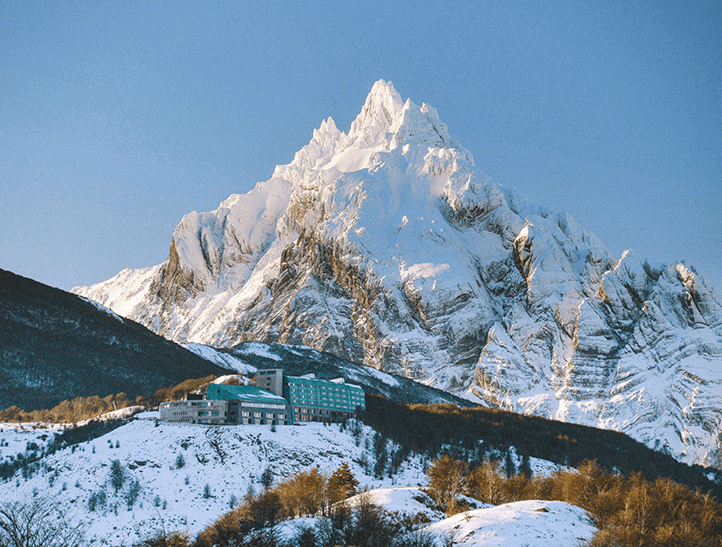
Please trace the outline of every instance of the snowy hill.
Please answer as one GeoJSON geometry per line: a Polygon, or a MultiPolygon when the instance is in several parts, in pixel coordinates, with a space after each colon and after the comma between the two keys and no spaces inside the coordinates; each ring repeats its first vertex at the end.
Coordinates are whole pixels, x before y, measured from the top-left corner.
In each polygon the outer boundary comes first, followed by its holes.
{"type": "MultiPolygon", "coordinates": [[[[0,484],[0,500],[25,502],[41,495],[72,509],[72,520],[90,523],[88,537],[105,538],[112,545],[128,544],[164,526],[166,530],[186,529],[195,534],[231,508],[233,500],[241,501],[251,486],[258,492],[263,488],[260,483],[261,474],[270,467],[277,481],[317,466],[324,472],[331,472],[344,462],[348,463],[361,484],[373,487],[397,484],[420,485],[425,482],[422,463],[418,458],[408,459],[394,479],[375,480],[367,468],[370,464],[366,444],[374,431],[364,427],[357,441],[349,430],[340,431],[338,424],[325,427],[320,424],[279,427],[273,432],[270,426],[240,426],[206,427],[162,423],[157,426],[154,418],[131,422],[101,437],[43,458],[38,473],[25,481],[18,472],[16,480],[0,484]],[[123,486],[116,492],[110,481],[111,465],[117,459],[127,474],[123,486]],[[138,486],[138,496],[130,509],[127,500],[135,480],[138,486]]],[[[7,438],[9,447],[0,447],[1,460],[28,442],[41,443],[40,436],[49,432],[8,432],[6,428],[0,438],[7,438]]]]}
{"type": "Polygon", "coordinates": [[[148,269],[125,270],[106,282],[74,290],[174,341],[228,347],[248,341],[302,345],[414,379],[491,406],[618,430],[690,462],[716,463],[722,411],[722,307],[714,290],[687,264],[651,265],[629,251],[613,257],[594,235],[586,231],[570,216],[532,205],[513,191],[497,185],[476,168],[472,155],[453,139],[434,108],[402,100],[390,82],[378,81],[346,134],[329,117],[289,164],[276,167],[272,177],[244,195],[233,194],[213,212],[186,214],[172,234],[168,261],[148,269]]]}
{"type": "Polygon", "coordinates": [[[562,502],[530,500],[464,512],[431,525],[426,529],[439,536],[452,535],[456,545],[467,547],[498,546],[511,547],[523,547],[533,545],[553,545],[561,547],[575,547],[591,540],[596,530],[585,511],[578,507],[562,502]]]}
{"type": "MultiPolygon", "coordinates": [[[[337,424],[329,426],[311,423],[300,426],[279,427],[274,431],[268,426],[232,426],[210,427],[161,423],[156,426],[155,413],[151,412],[102,436],[42,458],[32,476],[18,472],[12,480],[0,484],[0,500],[26,502],[43,497],[68,509],[71,522],[84,522],[89,525],[87,537],[105,545],[128,545],[158,530],[187,530],[194,535],[240,502],[252,487],[257,493],[262,490],[260,479],[263,472],[270,467],[276,482],[315,467],[329,474],[346,461],[362,487],[382,488],[371,492],[371,501],[390,510],[402,510],[410,514],[424,513],[432,523],[442,520],[444,515],[416,501],[427,496],[415,488],[426,484],[423,460],[415,455],[407,458],[393,478],[376,479],[373,475],[371,456],[368,448],[373,442],[374,430],[361,425],[356,435],[351,428],[343,429],[337,424]],[[117,492],[111,481],[111,470],[116,460],[126,475],[117,492]],[[133,491],[137,497],[129,504],[133,491]]],[[[0,462],[35,444],[40,450],[55,430],[24,428],[2,424],[0,462]]],[[[550,473],[560,467],[532,458],[534,473],[550,473]]],[[[572,518],[570,527],[582,518],[580,510],[572,518]]],[[[548,525],[539,522],[541,530],[548,525]]]]}
{"type": "MultiPolygon", "coordinates": [[[[534,545],[553,545],[559,547],[577,547],[591,540],[597,529],[592,523],[584,510],[568,503],[549,501],[523,501],[494,506],[488,505],[482,508],[463,512],[448,518],[443,513],[431,510],[422,500],[430,502],[427,494],[419,488],[407,487],[394,487],[374,489],[348,500],[348,504],[353,507],[361,497],[389,512],[412,516],[421,514],[432,523],[421,530],[435,538],[435,544],[442,547],[450,540],[461,547],[484,547],[488,546],[523,547],[534,545]]],[[[281,539],[291,539],[300,526],[314,526],[316,519],[304,518],[277,526],[281,539]]]]}

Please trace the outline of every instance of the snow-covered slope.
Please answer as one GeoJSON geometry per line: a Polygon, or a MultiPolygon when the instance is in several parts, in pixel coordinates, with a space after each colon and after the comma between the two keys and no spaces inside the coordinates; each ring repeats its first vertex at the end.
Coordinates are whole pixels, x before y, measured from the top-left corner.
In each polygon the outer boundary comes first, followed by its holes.
{"type": "MultiPolygon", "coordinates": [[[[451,531],[463,545],[484,545],[496,543],[469,543],[475,528],[483,527],[485,537],[544,538],[563,546],[570,532],[581,538],[589,527],[584,511],[558,502],[526,502],[493,508],[476,501],[476,506],[489,508],[468,512],[468,518],[445,519],[444,514],[432,508],[434,502],[420,489],[427,481],[424,471],[426,462],[413,455],[407,458],[392,478],[376,479],[373,474],[374,461],[367,447],[373,444],[374,430],[360,424],[358,428],[310,423],[303,426],[282,426],[273,431],[270,426],[232,426],[210,427],[180,424],[156,423],[157,412],[146,412],[137,419],[93,440],[60,450],[39,460],[33,473],[19,471],[9,482],[0,482],[0,501],[27,503],[41,499],[64,508],[71,524],[82,522],[88,526],[87,539],[97,544],[114,546],[129,545],[158,531],[186,530],[193,536],[242,501],[251,488],[257,493],[263,490],[259,480],[266,469],[271,469],[275,482],[315,467],[328,475],[346,461],[363,489],[373,489],[348,501],[354,507],[361,495],[388,511],[425,516],[425,522],[434,523],[428,529],[441,538],[451,531]],[[123,483],[116,491],[111,480],[111,469],[117,460],[125,476],[123,483]],[[568,518],[566,532],[558,526],[561,518],[568,518]],[[536,528],[537,536],[529,535],[528,526],[536,528]],[[518,525],[516,536],[511,533],[511,523],[518,525]],[[128,501],[133,491],[138,494],[131,505],[128,501]]],[[[0,424],[0,463],[30,450],[41,453],[58,429],[0,424]]],[[[315,518],[287,522],[279,527],[291,536],[298,525],[315,525],[315,518]]],[[[535,473],[551,473],[560,467],[532,457],[535,473]]]]}
{"type": "Polygon", "coordinates": [[[245,341],[303,344],[354,361],[413,378],[488,405],[619,430],[691,462],[716,461],[722,410],[722,307],[714,291],[687,264],[651,265],[629,252],[614,258],[594,235],[584,230],[572,217],[529,204],[515,192],[497,185],[476,168],[471,154],[452,138],[433,107],[402,100],[390,82],[378,81],[348,133],[341,132],[329,117],[288,165],[277,166],[272,177],[244,195],[232,195],[211,213],[188,213],[173,232],[168,261],[150,269],[124,271],[102,284],[73,289],[173,340],[226,347],[245,341]]]}
{"type": "Polygon", "coordinates": [[[190,343],[186,344],[182,344],[185,348],[202,358],[228,370],[234,370],[242,374],[248,375],[252,375],[256,373],[256,368],[246,363],[243,359],[239,358],[228,352],[220,351],[214,348],[199,344],[190,343]]]}
{"type": "MultiPolygon", "coordinates": [[[[261,491],[260,476],[268,467],[277,481],[317,466],[323,472],[331,473],[346,461],[362,486],[420,485],[425,483],[422,462],[415,458],[407,460],[393,479],[375,480],[369,467],[371,463],[365,447],[375,432],[363,426],[358,441],[349,430],[341,430],[339,425],[324,426],[320,424],[279,427],[273,432],[270,426],[235,426],[207,427],[162,423],[158,425],[152,418],[133,421],[103,436],[73,448],[66,448],[42,459],[39,472],[25,481],[19,471],[16,479],[0,484],[0,499],[4,502],[20,501],[26,503],[41,496],[70,509],[72,520],[89,523],[88,538],[106,539],[109,545],[128,545],[162,528],[168,531],[186,529],[195,534],[242,500],[252,485],[256,493],[261,491]],[[111,465],[117,459],[126,473],[124,485],[116,492],[110,481],[111,465]],[[135,481],[139,488],[137,500],[129,507],[128,496],[135,481]]],[[[9,441],[5,450],[24,452],[24,440],[42,445],[42,435],[47,433],[6,431],[0,437],[9,441]]]]}
{"type": "MultiPolygon", "coordinates": [[[[466,547],[479,547],[494,546],[513,547],[538,546],[577,547],[590,541],[597,530],[584,510],[564,502],[529,500],[495,506],[476,502],[482,508],[466,511],[448,518],[443,513],[429,508],[434,503],[422,489],[410,487],[375,488],[346,501],[352,508],[362,497],[389,512],[411,516],[422,515],[430,524],[423,529],[435,539],[438,546],[442,547],[452,540],[454,545],[466,547]]],[[[292,520],[279,528],[289,531],[282,536],[291,538],[295,528],[292,520]]],[[[314,525],[309,519],[303,519],[303,525],[314,525]]]]}
{"type": "Polygon", "coordinates": [[[497,546],[512,547],[521,547],[535,545],[552,545],[560,547],[576,547],[590,541],[597,530],[583,509],[563,502],[529,500],[464,512],[431,525],[426,529],[439,537],[452,536],[456,545],[467,547],[497,546]]]}
{"type": "MultiPolygon", "coordinates": [[[[407,486],[405,487],[376,488],[349,498],[345,502],[349,507],[354,508],[358,506],[362,498],[367,502],[382,508],[386,511],[412,516],[423,515],[427,522],[437,522],[445,518],[444,512],[435,508],[435,502],[424,490],[418,487],[407,486]]],[[[479,506],[484,504],[477,502],[479,506]]]]}

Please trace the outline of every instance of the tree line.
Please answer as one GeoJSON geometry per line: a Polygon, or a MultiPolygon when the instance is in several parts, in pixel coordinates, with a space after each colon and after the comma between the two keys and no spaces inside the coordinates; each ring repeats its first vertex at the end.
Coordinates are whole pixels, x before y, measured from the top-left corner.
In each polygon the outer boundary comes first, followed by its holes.
{"type": "Polygon", "coordinates": [[[204,389],[217,377],[213,375],[201,378],[190,379],[173,386],[156,390],[153,395],[144,396],[140,395],[133,399],[122,392],[114,395],[81,397],[62,401],[53,408],[28,411],[22,410],[15,405],[0,411],[0,422],[14,422],[18,423],[39,422],[72,424],[94,418],[109,412],[135,406],[146,408],[156,408],[162,401],[182,399],[189,393],[204,389]]]}
{"type": "MultiPolygon", "coordinates": [[[[438,508],[450,515],[469,510],[468,498],[495,505],[525,500],[563,501],[585,509],[598,530],[586,547],[673,547],[684,546],[709,547],[722,545],[722,505],[713,496],[663,478],[649,481],[636,472],[628,476],[604,471],[595,461],[584,461],[575,469],[561,470],[546,476],[532,476],[526,472],[509,473],[500,462],[491,459],[475,464],[444,455],[431,461],[427,471],[428,483],[426,490],[438,508]]],[[[328,480],[315,469],[301,473],[245,501],[241,506],[223,516],[192,540],[184,533],[156,533],[133,547],[330,547],[338,545],[362,545],[368,547],[428,547],[454,544],[454,537],[435,537],[423,528],[430,522],[421,515],[404,515],[386,511],[372,503],[367,495],[361,495],[353,506],[341,502],[356,491],[357,483],[347,468],[337,470],[328,480]],[[291,539],[282,539],[274,526],[284,520],[313,515],[318,517],[314,526],[302,526],[291,539]]]]}
{"type": "Polygon", "coordinates": [[[480,464],[486,457],[503,458],[513,450],[524,462],[533,457],[572,467],[576,467],[586,460],[595,460],[600,467],[608,471],[616,470],[627,476],[635,472],[651,482],[660,477],[668,477],[693,489],[698,488],[722,497],[722,471],[715,469],[681,463],[668,454],[656,451],[620,432],[600,429],[483,407],[461,408],[452,404],[410,405],[395,403],[382,397],[366,394],[366,410],[360,415],[363,422],[407,451],[428,455],[431,459],[445,452],[459,459],[480,464]]]}
{"type": "Polygon", "coordinates": [[[588,547],[671,547],[684,546],[709,547],[722,545],[722,504],[709,494],[694,490],[666,478],[648,481],[638,473],[633,473],[628,477],[615,473],[604,472],[595,461],[584,461],[574,470],[558,471],[546,477],[532,477],[523,472],[507,476],[500,463],[489,459],[477,465],[445,455],[432,461],[427,471],[429,492],[440,508],[451,515],[468,509],[461,494],[495,505],[524,500],[563,501],[586,509],[598,530],[588,547]]]}

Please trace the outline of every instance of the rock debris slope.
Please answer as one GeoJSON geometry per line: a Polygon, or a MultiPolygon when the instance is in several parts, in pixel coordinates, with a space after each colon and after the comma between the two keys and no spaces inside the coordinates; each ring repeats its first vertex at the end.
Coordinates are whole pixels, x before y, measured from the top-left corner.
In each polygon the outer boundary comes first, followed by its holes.
{"type": "Polygon", "coordinates": [[[513,191],[499,186],[475,168],[473,156],[452,138],[433,107],[403,101],[390,82],[378,81],[348,133],[341,132],[329,117],[290,164],[276,167],[272,177],[244,195],[232,195],[211,213],[188,213],[174,231],[167,262],[145,270],[125,270],[107,282],[73,289],[173,340],[227,347],[245,341],[301,344],[439,387],[492,406],[620,430],[689,461],[710,463],[717,458],[722,384],[722,307],[714,292],[689,265],[649,265],[629,251],[615,258],[570,216],[532,205],[513,191]]]}

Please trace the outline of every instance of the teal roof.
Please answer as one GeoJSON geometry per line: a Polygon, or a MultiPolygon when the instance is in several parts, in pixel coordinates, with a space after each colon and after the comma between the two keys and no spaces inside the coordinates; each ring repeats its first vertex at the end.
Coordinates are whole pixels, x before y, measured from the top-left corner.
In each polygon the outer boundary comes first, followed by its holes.
{"type": "Polygon", "coordinates": [[[237,400],[272,403],[285,404],[286,400],[282,397],[262,388],[254,386],[226,385],[227,384],[210,384],[207,389],[206,400],[237,400]]]}

